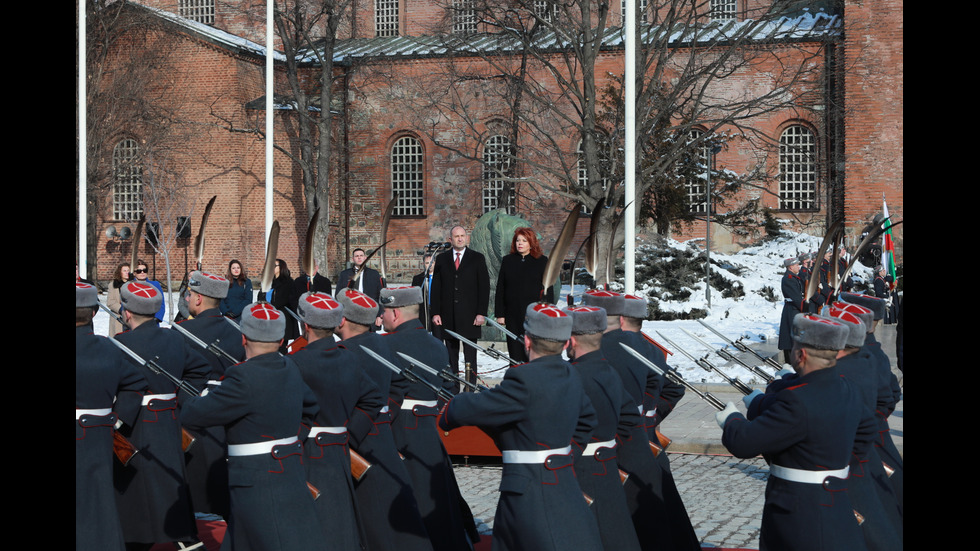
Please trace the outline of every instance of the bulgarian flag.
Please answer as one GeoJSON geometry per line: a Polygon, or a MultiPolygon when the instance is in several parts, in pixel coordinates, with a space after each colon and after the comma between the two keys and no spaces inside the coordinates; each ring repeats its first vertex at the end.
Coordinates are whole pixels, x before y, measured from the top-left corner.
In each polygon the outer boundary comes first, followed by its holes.
{"type": "Polygon", "coordinates": [[[882,236],[882,264],[888,273],[894,282],[897,276],[894,259],[894,245],[891,226],[892,226],[889,216],[887,205],[883,196],[883,215],[885,219],[882,226],[885,230],[882,236]]]}

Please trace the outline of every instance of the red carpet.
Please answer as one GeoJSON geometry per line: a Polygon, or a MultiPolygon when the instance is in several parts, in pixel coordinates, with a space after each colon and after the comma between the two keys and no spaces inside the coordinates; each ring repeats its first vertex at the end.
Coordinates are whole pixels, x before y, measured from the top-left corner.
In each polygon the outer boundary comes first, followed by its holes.
{"type": "MultiPolygon", "coordinates": [[[[199,532],[199,537],[204,543],[208,551],[218,551],[225,534],[227,524],[223,521],[206,521],[198,519],[197,523],[199,532]]],[[[491,551],[492,545],[492,537],[484,535],[478,544],[474,545],[474,551],[491,551]]],[[[172,551],[175,547],[171,544],[158,544],[151,549],[151,551],[172,551]]],[[[742,549],[710,547],[712,548],[703,548],[707,551],[751,551],[742,549]]]]}

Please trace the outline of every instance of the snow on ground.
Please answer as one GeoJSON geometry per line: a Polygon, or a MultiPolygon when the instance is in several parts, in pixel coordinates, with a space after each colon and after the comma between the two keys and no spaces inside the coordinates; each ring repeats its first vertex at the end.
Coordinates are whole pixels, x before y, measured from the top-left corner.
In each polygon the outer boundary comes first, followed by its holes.
{"type": "MultiPolygon", "coordinates": [[[[724,298],[717,289],[712,289],[710,309],[707,304],[703,280],[697,287],[691,288],[691,296],[683,302],[659,302],[661,311],[685,312],[701,308],[709,313],[703,321],[733,341],[743,336],[745,345],[764,345],[773,352],[778,335],[782,303],[780,284],[784,271],[782,259],[818,249],[821,238],[786,232],[784,237],[731,254],[712,252],[713,269],[727,279],[740,282],[746,294],[738,298],[724,298]],[[771,302],[758,292],[770,286],[778,302],[771,302]]],[[[724,383],[724,379],[716,373],[705,371],[661,339],[661,334],[694,356],[701,357],[710,352],[703,345],[685,334],[686,329],[717,349],[726,345],[725,341],[695,320],[680,320],[666,321],[650,320],[643,323],[643,332],[675,353],[668,357],[668,363],[690,382],[724,383]]],[[[489,380],[500,378],[507,364],[480,352],[478,356],[479,372],[489,380]]],[[[726,367],[727,362],[713,353],[707,359],[730,377],[737,377],[744,382],[754,382],[751,373],[736,363],[726,367]]],[[[857,262],[851,276],[857,281],[869,281],[874,277],[871,269],[857,262]]],[[[108,332],[109,315],[100,310],[95,319],[95,333],[104,335],[108,332]]],[[[653,298],[657,297],[655,282],[637,281],[637,293],[642,292],[653,298]]],[[[669,247],[683,249],[689,245],[671,240],[669,247]]],[[[506,345],[498,342],[494,348],[506,352],[506,345]]],[[[741,354],[744,360],[752,356],[741,354]]],[[[168,299],[168,309],[173,303],[168,299]]]]}

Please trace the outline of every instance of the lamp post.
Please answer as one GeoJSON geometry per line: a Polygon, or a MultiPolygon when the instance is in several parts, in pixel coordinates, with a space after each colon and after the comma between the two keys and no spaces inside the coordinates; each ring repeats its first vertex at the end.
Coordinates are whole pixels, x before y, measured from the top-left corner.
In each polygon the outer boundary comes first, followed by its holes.
{"type": "Polygon", "coordinates": [[[706,171],[705,175],[706,185],[706,261],[705,269],[706,277],[706,299],[707,307],[710,311],[711,306],[710,283],[710,247],[712,204],[713,187],[711,177],[711,173],[714,167],[715,157],[721,150],[720,144],[711,139],[706,162],[706,171]]]}

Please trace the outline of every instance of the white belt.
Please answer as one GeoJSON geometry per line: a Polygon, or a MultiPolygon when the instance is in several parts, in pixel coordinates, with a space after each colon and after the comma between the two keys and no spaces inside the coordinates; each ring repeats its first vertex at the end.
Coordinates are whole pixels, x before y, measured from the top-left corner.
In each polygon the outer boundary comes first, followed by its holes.
{"type": "Polygon", "coordinates": [[[292,437],[248,444],[228,444],[228,456],[245,456],[258,455],[266,453],[271,453],[272,449],[277,446],[290,444],[298,442],[298,438],[295,436],[292,437]]]}
{"type": "Polygon", "coordinates": [[[520,463],[524,464],[539,463],[544,463],[549,456],[556,455],[566,455],[571,453],[571,447],[570,445],[560,449],[553,449],[532,451],[506,450],[501,451],[503,463],[520,463]]]}
{"type": "Polygon", "coordinates": [[[175,393],[170,394],[158,394],[144,395],[142,401],[142,406],[147,406],[151,400],[171,400],[177,398],[175,393]]]}
{"type": "Polygon", "coordinates": [[[770,468],[770,474],[778,478],[795,482],[811,484],[822,484],[827,477],[833,477],[845,479],[849,476],[849,466],[844,467],[843,469],[814,471],[790,468],[780,466],[773,464],[770,468]]]}
{"type": "Polygon", "coordinates": [[[401,410],[412,410],[415,406],[434,407],[438,407],[438,400],[424,401],[420,400],[404,399],[401,405],[401,410]]]}
{"type": "Polygon", "coordinates": [[[615,439],[607,441],[601,442],[592,442],[587,445],[583,451],[583,455],[594,456],[597,451],[601,448],[616,448],[616,443],[615,439]]]}
{"type": "Polygon", "coordinates": [[[318,434],[322,433],[337,434],[343,434],[347,432],[347,428],[342,426],[338,427],[315,427],[311,428],[309,435],[310,438],[315,438],[318,434]]]}
{"type": "Polygon", "coordinates": [[[85,415],[102,416],[106,416],[112,413],[112,408],[104,408],[102,409],[76,409],[76,420],[78,420],[81,416],[85,415]]]}
{"type": "Polygon", "coordinates": [[[206,381],[208,382],[205,383],[210,386],[220,386],[221,384],[221,380],[212,380],[214,379],[206,381]]]}

